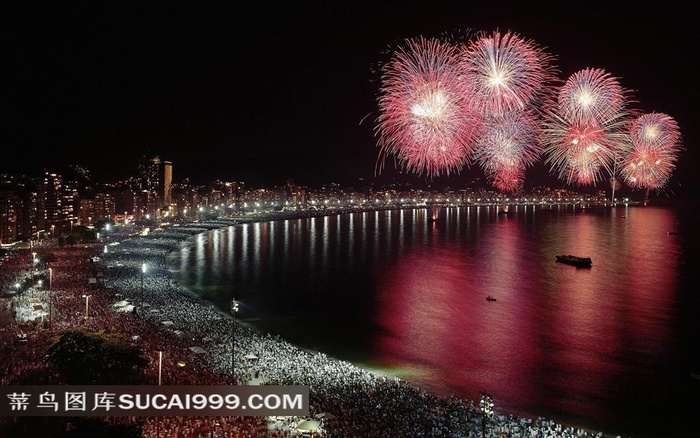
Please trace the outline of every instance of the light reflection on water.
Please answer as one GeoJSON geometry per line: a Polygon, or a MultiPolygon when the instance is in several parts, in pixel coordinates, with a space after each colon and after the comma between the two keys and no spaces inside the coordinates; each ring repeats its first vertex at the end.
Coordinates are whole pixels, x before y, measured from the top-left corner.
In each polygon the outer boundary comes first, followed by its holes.
{"type": "Polygon", "coordinates": [[[181,282],[225,310],[233,296],[242,303],[238,317],[305,347],[320,349],[334,356],[375,367],[385,367],[430,387],[476,400],[481,390],[488,391],[502,409],[533,417],[540,415],[599,430],[653,436],[678,414],[669,405],[680,395],[697,398],[697,387],[689,386],[688,346],[692,341],[678,306],[685,286],[681,284],[683,261],[690,256],[683,240],[667,234],[683,220],[671,209],[646,207],[582,210],[570,207],[548,212],[520,206],[506,215],[497,215],[494,209],[470,207],[441,210],[437,221],[429,221],[427,210],[399,210],[248,224],[210,232],[179,254],[181,282]],[[561,253],[593,257],[593,268],[584,270],[554,262],[554,255],[561,253]],[[650,418],[665,418],[650,426],[650,418]],[[498,299],[488,303],[488,294],[498,299]]]}

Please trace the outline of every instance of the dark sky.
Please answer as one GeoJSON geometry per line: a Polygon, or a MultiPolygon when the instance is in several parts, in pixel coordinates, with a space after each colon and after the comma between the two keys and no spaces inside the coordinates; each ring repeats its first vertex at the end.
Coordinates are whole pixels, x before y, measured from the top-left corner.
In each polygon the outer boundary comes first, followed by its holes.
{"type": "MultiPolygon", "coordinates": [[[[676,6],[671,2],[555,2],[445,2],[424,0],[391,2],[157,2],[112,2],[106,5],[66,2],[51,6],[1,3],[1,27],[2,147],[5,152],[0,172],[52,169],[68,164],[81,164],[107,180],[135,172],[137,159],[148,153],[173,162],[175,181],[188,177],[201,183],[214,178],[245,181],[252,185],[280,184],[290,177],[301,184],[373,180],[378,151],[373,129],[377,113],[378,76],[372,68],[387,58],[386,51],[401,39],[475,30],[510,30],[534,41],[554,56],[562,78],[586,67],[602,68],[619,78],[622,86],[634,91],[635,109],[668,113],[679,123],[685,147],[668,188],[671,193],[697,179],[692,171],[697,159],[697,122],[693,117],[698,100],[698,66],[697,8],[676,6]]],[[[543,165],[528,170],[528,181],[547,173],[543,165]]],[[[457,177],[465,181],[477,173],[474,166],[457,177]]]]}

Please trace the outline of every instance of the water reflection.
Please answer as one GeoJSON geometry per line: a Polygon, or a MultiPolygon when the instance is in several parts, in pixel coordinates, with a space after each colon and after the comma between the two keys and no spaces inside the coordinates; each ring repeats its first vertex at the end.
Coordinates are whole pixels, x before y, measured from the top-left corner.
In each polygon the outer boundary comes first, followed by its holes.
{"type": "Polygon", "coordinates": [[[688,337],[679,321],[679,267],[683,253],[680,239],[669,238],[667,231],[677,228],[678,218],[672,210],[653,208],[539,211],[524,206],[499,216],[494,208],[474,207],[439,210],[436,222],[429,220],[427,209],[372,212],[236,226],[196,238],[192,249],[183,249],[180,257],[182,281],[225,310],[233,294],[247,305],[239,317],[309,348],[321,348],[334,355],[365,363],[396,368],[400,374],[435,388],[477,400],[482,389],[492,394],[499,407],[528,416],[543,415],[573,424],[634,429],[646,415],[675,415],[666,404],[678,385],[677,374],[688,374],[682,351],[688,337]],[[555,262],[554,256],[562,252],[593,257],[592,269],[580,269],[555,262]],[[488,303],[487,296],[492,294],[498,301],[488,303]]]}

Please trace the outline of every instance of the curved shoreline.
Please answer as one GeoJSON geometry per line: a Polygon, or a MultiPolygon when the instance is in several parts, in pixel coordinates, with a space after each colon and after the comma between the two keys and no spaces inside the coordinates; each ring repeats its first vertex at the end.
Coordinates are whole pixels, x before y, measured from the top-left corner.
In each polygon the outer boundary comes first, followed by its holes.
{"type": "MultiPolygon", "coordinates": [[[[331,358],[320,352],[307,350],[292,345],[281,339],[276,340],[296,350],[303,351],[310,356],[320,356],[324,360],[338,362],[360,370],[365,374],[373,379],[385,380],[390,379],[405,387],[420,398],[424,398],[428,391],[437,402],[438,399],[453,400],[457,398],[452,394],[426,387],[419,382],[400,379],[382,370],[367,369],[356,366],[335,358],[331,358]]],[[[213,221],[181,227],[182,231],[189,229],[186,237],[171,245],[171,251],[163,257],[169,262],[172,255],[189,240],[197,235],[216,229],[233,226],[246,222],[261,222],[271,220],[280,220],[304,218],[308,215],[299,215],[295,217],[284,215],[287,217],[265,216],[243,221],[237,220],[213,221]]],[[[519,417],[513,414],[501,413],[500,418],[503,428],[518,428],[538,424],[538,428],[545,427],[549,430],[558,429],[563,434],[554,436],[563,436],[575,429],[579,436],[604,436],[599,432],[591,432],[576,428],[564,426],[540,417],[535,420],[519,417]]],[[[465,406],[464,412],[467,418],[471,417],[461,429],[461,433],[454,436],[469,436],[475,429],[478,433],[480,429],[476,423],[479,417],[473,401],[459,398],[461,405],[465,406]]],[[[241,359],[244,354],[241,350],[239,336],[252,336],[241,332],[252,328],[240,321],[236,321],[236,370],[239,375],[238,370],[247,366],[246,361],[241,359]]],[[[209,361],[210,366],[217,372],[226,372],[226,366],[215,360],[215,356],[230,356],[230,349],[214,348],[209,361]]],[[[212,304],[178,284],[177,286],[206,307],[213,309],[222,318],[231,321],[230,315],[220,311],[212,304]]],[[[149,237],[162,239],[178,227],[170,227],[153,233],[149,237]]],[[[262,332],[253,326],[253,331],[263,338],[270,339],[270,335],[262,332]]],[[[267,383],[280,384],[271,377],[267,383]]],[[[168,270],[168,275],[173,276],[172,272],[168,270]]],[[[237,375],[239,380],[245,376],[237,375]]],[[[330,410],[323,408],[324,412],[330,410]]]]}

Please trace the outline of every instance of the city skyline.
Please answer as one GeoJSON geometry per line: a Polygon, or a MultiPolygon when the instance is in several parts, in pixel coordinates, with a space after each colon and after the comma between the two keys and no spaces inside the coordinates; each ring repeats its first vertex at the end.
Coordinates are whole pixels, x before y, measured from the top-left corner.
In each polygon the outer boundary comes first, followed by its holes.
{"type": "MultiPolygon", "coordinates": [[[[345,212],[384,209],[430,207],[431,214],[437,206],[498,206],[507,214],[508,205],[535,205],[572,204],[607,206],[610,200],[602,189],[594,194],[565,189],[540,186],[510,194],[501,192],[490,186],[481,185],[447,188],[414,186],[410,184],[365,185],[346,187],[336,183],[327,184],[317,189],[301,186],[289,180],[284,186],[252,187],[242,182],[215,180],[206,185],[193,185],[186,179],[180,184],[172,182],[172,163],[156,156],[138,161],[138,174],[125,176],[119,181],[99,181],[85,168],[73,168],[70,175],[46,171],[43,175],[0,174],[0,244],[12,245],[18,242],[36,239],[81,235],[85,229],[100,228],[103,223],[162,223],[195,221],[221,217],[244,217],[249,214],[263,214],[279,213],[304,216],[316,212],[345,212]]],[[[615,202],[626,205],[640,203],[619,192],[615,202]]]]}
{"type": "MultiPolygon", "coordinates": [[[[568,184],[563,181],[552,180],[554,184],[529,184],[514,192],[503,192],[492,186],[480,174],[468,180],[463,178],[442,179],[435,181],[396,177],[391,179],[367,180],[360,178],[343,185],[335,180],[321,181],[311,185],[303,185],[290,178],[277,184],[265,185],[253,185],[245,181],[223,179],[215,176],[208,180],[194,182],[188,175],[182,175],[179,180],[172,179],[173,168],[177,167],[174,163],[159,156],[143,156],[134,162],[131,173],[120,175],[114,175],[114,179],[107,179],[87,168],[69,165],[59,168],[55,166],[50,168],[46,167],[36,173],[10,172],[0,172],[0,176],[4,176],[7,189],[35,184],[42,185],[46,178],[58,178],[76,188],[80,198],[92,198],[96,194],[126,189],[132,191],[141,191],[159,193],[163,191],[163,187],[154,189],[142,166],[147,163],[156,164],[161,168],[160,173],[164,172],[162,166],[167,166],[169,175],[167,186],[172,190],[192,189],[204,194],[224,185],[239,185],[249,191],[268,191],[273,192],[293,187],[312,193],[322,193],[327,190],[349,190],[354,193],[363,193],[367,196],[387,190],[406,192],[411,191],[430,193],[453,193],[469,191],[494,194],[500,198],[511,198],[516,199],[543,190],[553,190],[584,195],[593,195],[604,198],[609,196],[610,187],[581,187],[568,184]]],[[[617,191],[616,199],[630,199],[641,202],[644,198],[644,191],[623,188],[617,191]]]]}
{"type": "MultiPolygon", "coordinates": [[[[174,163],[174,182],[187,177],[200,184],[215,178],[244,181],[261,186],[281,185],[289,178],[302,185],[316,185],[325,182],[381,181],[395,177],[391,161],[384,163],[385,173],[375,176],[378,154],[375,132],[379,64],[386,61],[388,49],[403,38],[432,36],[464,30],[511,30],[535,41],[555,55],[562,78],[585,67],[604,68],[633,92],[636,109],[668,113],[679,122],[684,148],[666,190],[671,198],[692,187],[696,135],[690,108],[694,100],[689,62],[697,51],[690,33],[692,16],[688,11],[615,4],[588,5],[580,10],[568,10],[549,5],[455,5],[444,2],[427,9],[408,2],[398,6],[354,4],[345,8],[294,3],[263,10],[252,4],[245,15],[224,3],[187,11],[174,7],[158,12],[145,5],[133,11],[119,6],[34,11],[31,6],[19,6],[5,12],[14,19],[6,29],[5,106],[11,115],[5,122],[4,149],[12,152],[0,172],[40,171],[53,163],[82,165],[108,178],[129,173],[142,155],[157,155],[174,163]]],[[[527,171],[525,185],[561,184],[540,161],[527,171]]],[[[455,176],[431,179],[438,185],[461,185],[480,176],[479,167],[474,165],[455,176]]],[[[399,175],[404,180],[426,182],[427,178],[399,175]]],[[[594,189],[610,189],[604,183],[594,189]]]]}

